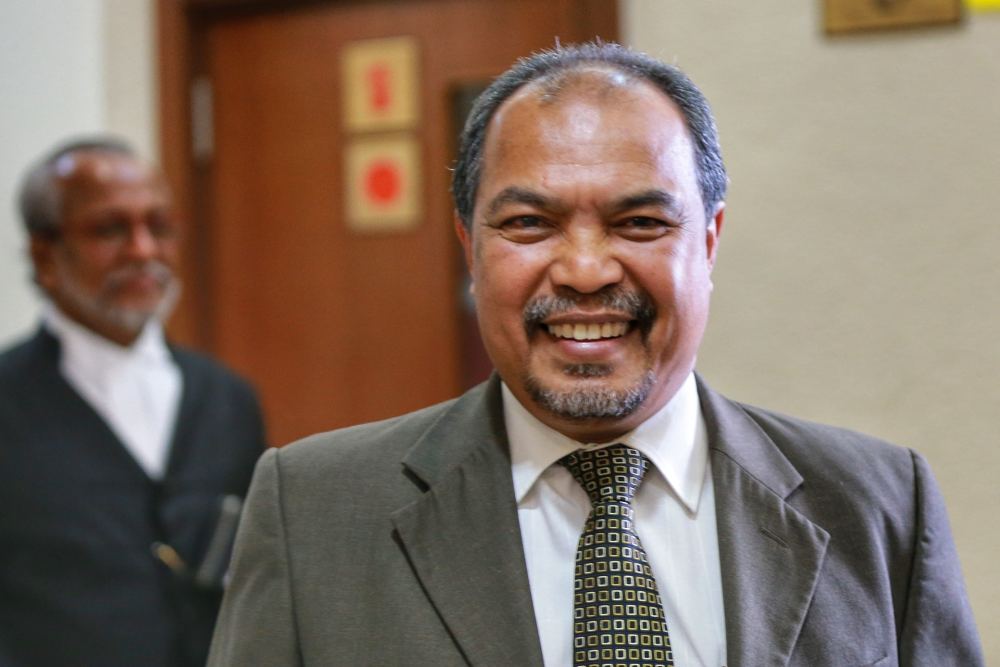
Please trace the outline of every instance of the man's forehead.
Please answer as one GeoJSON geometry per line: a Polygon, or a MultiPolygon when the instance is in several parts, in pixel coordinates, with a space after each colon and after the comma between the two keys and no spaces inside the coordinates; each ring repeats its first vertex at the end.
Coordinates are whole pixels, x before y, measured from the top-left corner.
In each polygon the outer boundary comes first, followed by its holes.
{"type": "MultiPolygon", "coordinates": [[[[581,116],[601,109],[628,108],[637,113],[646,114],[666,113],[679,119],[686,131],[687,124],[676,102],[653,83],[641,77],[634,76],[609,67],[595,65],[560,73],[560,78],[546,77],[529,83],[514,93],[500,105],[487,126],[486,143],[496,142],[499,128],[505,126],[512,117],[528,118],[529,127],[539,125],[544,121],[568,115],[574,123],[585,119],[581,116]]],[[[523,126],[517,132],[524,132],[523,126]]],[[[556,122],[566,122],[565,118],[556,122]]]]}
{"type": "Polygon", "coordinates": [[[602,99],[619,94],[624,90],[646,83],[645,79],[612,66],[604,64],[594,63],[556,72],[532,82],[525,87],[541,92],[545,101],[557,101],[561,95],[566,93],[589,96],[602,99]]]}
{"type": "Polygon", "coordinates": [[[57,183],[61,186],[64,204],[84,203],[92,199],[118,193],[139,192],[153,192],[159,197],[168,198],[167,186],[160,173],[134,156],[109,151],[91,150],[81,150],[64,155],[55,162],[54,170],[57,183]]]}
{"type": "Polygon", "coordinates": [[[622,96],[643,88],[654,91],[668,100],[670,99],[647,79],[606,64],[595,63],[582,65],[548,74],[525,84],[500,105],[498,112],[504,108],[527,100],[543,106],[555,105],[568,100],[576,101],[585,100],[598,103],[614,103],[622,96]]]}
{"type": "MultiPolygon", "coordinates": [[[[654,190],[661,195],[656,205],[674,210],[697,209],[694,201],[685,204],[676,192],[679,182],[691,182],[692,187],[684,189],[692,197],[699,197],[690,131],[677,103],[652,82],[602,67],[579,72],[559,83],[557,95],[548,83],[527,86],[510,97],[492,118],[482,154],[482,172],[476,199],[476,210],[495,212],[498,207],[514,199],[509,193],[518,193],[517,201],[525,201],[523,194],[530,191],[532,198],[546,197],[550,205],[555,194],[548,186],[553,182],[565,184],[575,182],[607,185],[607,198],[601,200],[603,208],[617,210],[654,190]],[[627,188],[618,176],[630,174],[627,188]]],[[[593,195],[606,190],[589,189],[593,195]]]]}
{"type": "Polygon", "coordinates": [[[541,82],[527,86],[510,97],[498,108],[487,129],[482,156],[482,174],[493,172],[492,168],[512,155],[535,154],[540,140],[561,138],[571,142],[564,146],[568,160],[579,147],[589,159],[606,158],[613,163],[615,154],[640,148],[657,155],[674,145],[690,150],[690,133],[686,120],[676,102],[651,82],[631,76],[626,82],[617,71],[600,69],[577,72],[577,76],[562,83],[557,94],[541,82]],[[603,152],[595,153],[587,147],[604,145],[603,152]],[[608,94],[608,86],[614,86],[616,94],[608,94]]]}
{"type": "Polygon", "coordinates": [[[88,149],[68,153],[58,158],[54,164],[53,170],[56,178],[63,183],[88,182],[94,184],[110,183],[115,181],[128,182],[137,182],[154,179],[154,173],[151,168],[138,159],[128,154],[104,150],[88,149]]]}

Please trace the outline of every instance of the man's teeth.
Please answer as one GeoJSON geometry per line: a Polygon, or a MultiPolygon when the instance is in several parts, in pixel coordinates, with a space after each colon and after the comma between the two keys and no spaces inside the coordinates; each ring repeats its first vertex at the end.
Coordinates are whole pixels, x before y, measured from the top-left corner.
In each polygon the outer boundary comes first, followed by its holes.
{"type": "Polygon", "coordinates": [[[615,322],[613,323],[565,324],[547,325],[548,330],[551,335],[559,338],[579,340],[598,340],[604,338],[614,338],[622,336],[627,332],[628,322],[615,322]]]}

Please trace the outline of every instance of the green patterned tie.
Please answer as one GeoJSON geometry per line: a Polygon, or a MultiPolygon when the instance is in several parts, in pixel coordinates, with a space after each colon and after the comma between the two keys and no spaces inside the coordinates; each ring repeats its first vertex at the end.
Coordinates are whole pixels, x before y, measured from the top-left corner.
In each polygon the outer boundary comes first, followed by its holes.
{"type": "Polygon", "coordinates": [[[646,556],[634,527],[634,512],[631,503],[649,463],[639,451],[616,443],[608,448],[576,451],[560,460],[590,497],[592,508],[579,541],[576,556],[574,590],[574,667],[672,667],[673,661],[668,631],[660,595],[646,556]]]}

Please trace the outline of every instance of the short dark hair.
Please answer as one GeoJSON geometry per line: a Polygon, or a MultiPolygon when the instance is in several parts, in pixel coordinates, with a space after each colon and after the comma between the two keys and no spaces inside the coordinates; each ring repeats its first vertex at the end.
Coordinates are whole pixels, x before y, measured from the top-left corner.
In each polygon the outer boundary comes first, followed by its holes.
{"type": "Polygon", "coordinates": [[[61,227],[62,190],[56,184],[56,168],[59,161],[65,157],[74,153],[91,151],[106,152],[133,157],[137,155],[129,143],[122,139],[111,135],[96,135],[87,137],[81,137],[62,142],[47,153],[27,171],[22,181],[18,194],[18,203],[22,221],[29,236],[57,236],[61,227]]]}
{"type": "Polygon", "coordinates": [[[590,42],[578,45],[558,46],[521,59],[496,79],[475,101],[467,119],[461,136],[452,181],[452,192],[457,212],[466,228],[471,228],[475,200],[481,175],[484,144],[488,125],[499,107],[518,90],[529,83],[556,78],[592,67],[602,67],[651,84],[671,99],[678,107],[685,120],[692,139],[697,178],[707,217],[711,218],[717,204],[724,199],[728,181],[719,143],[716,125],[707,99],[689,78],[677,68],[615,43],[590,42]]]}

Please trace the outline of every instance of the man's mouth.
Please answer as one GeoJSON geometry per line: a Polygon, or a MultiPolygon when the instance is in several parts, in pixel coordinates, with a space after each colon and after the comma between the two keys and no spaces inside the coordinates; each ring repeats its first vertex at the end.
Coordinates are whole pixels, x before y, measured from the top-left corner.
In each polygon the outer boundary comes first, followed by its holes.
{"type": "Polygon", "coordinates": [[[548,332],[553,336],[557,338],[581,341],[589,341],[618,338],[624,336],[628,331],[630,323],[623,321],[594,323],[572,323],[550,324],[546,325],[548,332]]]}
{"type": "Polygon", "coordinates": [[[536,297],[526,304],[523,313],[525,331],[529,338],[543,329],[557,340],[594,342],[621,338],[636,330],[644,339],[648,334],[656,317],[656,309],[649,297],[637,291],[628,291],[618,286],[607,288],[595,294],[547,295],[536,297]]]}
{"type": "Polygon", "coordinates": [[[151,261],[143,264],[128,265],[114,270],[107,276],[106,283],[110,289],[119,289],[129,287],[137,287],[141,289],[165,288],[173,278],[173,273],[167,265],[157,261],[151,261]]]}

